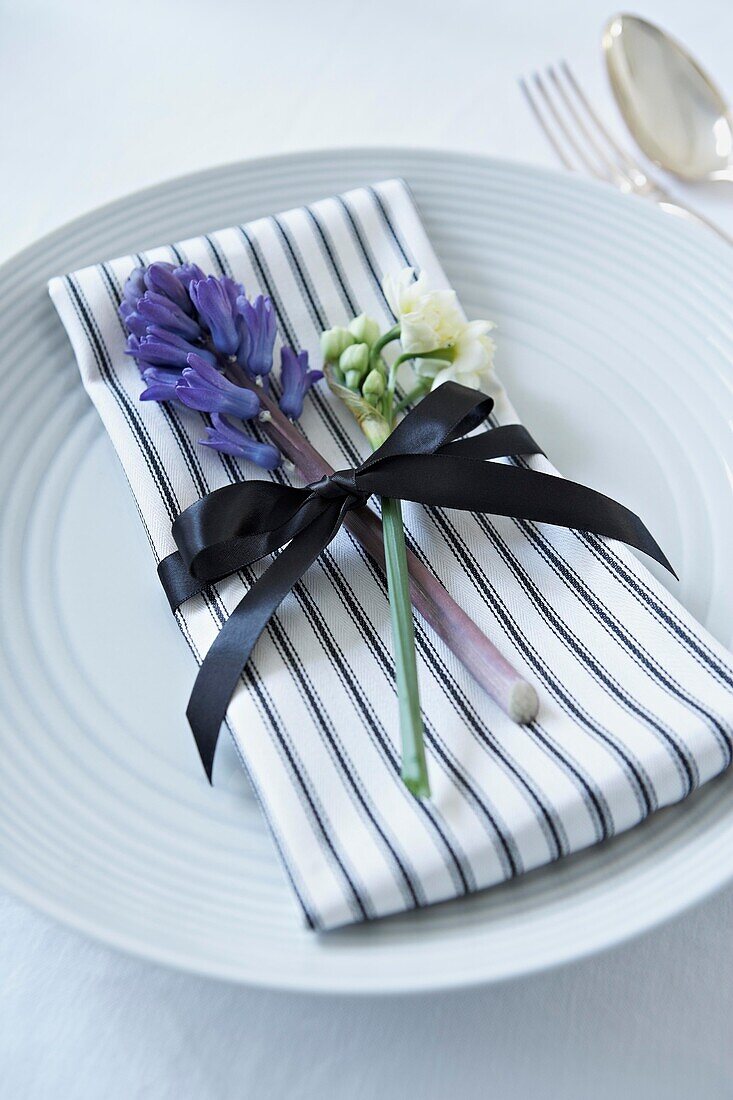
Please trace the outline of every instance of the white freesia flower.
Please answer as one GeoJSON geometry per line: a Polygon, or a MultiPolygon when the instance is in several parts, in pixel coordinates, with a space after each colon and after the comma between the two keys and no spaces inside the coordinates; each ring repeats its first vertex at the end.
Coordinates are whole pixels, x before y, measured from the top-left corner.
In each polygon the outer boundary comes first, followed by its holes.
{"type": "Polygon", "coordinates": [[[421,298],[427,291],[427,275],[422,271],[416,279],[413,267],[406,267],[394,275],[388,274],[383,278],[382,288],[390,309],[400,323],[403,316],[416,309],[421,298]]]}
{"type": "Polygon", "coordinates": [[[383,291],[390,307],[401,326],[400,342],[406,353],[423,353],[449,346],[453,341],[463,321],[454,290],[435,291],[430,288],[426,274],[422,272],[414,279],[414,269],[408,267],[393,275],[388,274],[383,281],[383,291]]]}
{"type": "Polygon", "coordinates": [[[449,290],[431,291],[422,295],[415,309],[401,316],[401,344],[405,352],[418,354],[452,346],[465,323],[454,291],[449,290]]]}
{"type": "MultiPolygon", "coordinates": [[[[451,362],[439,361],[440,368],[433,379],[432,390],[446,381],[452,380],[473,389],[486,389],[489,377],[493,369],[495,346],[493,339],[487,335],[495,326],[491,321],[474,321],[463,324],[452,347],[453,357],[451,362]]],[[[430,362],[423,360],[419,362],[430,362]]]]}
{"type": "Polygon", "coordinates": [[[415,360],[415,371],[419,377],[432,379],[432,389],[446,381],[453,380],[471,388],[484,389],[493,368],[494,342],[487,334],[495,327],[493,323],[485,320],[466,322],[462,314],[454,290],[432,290],[423,271],[415,280],[413,268],[406,268],[395,275],[387,275],[383,282],[383,289],[388,302],[401,327],[400,342],[405,353],[418,355],[445,349],[445,357],[415,360]]]}

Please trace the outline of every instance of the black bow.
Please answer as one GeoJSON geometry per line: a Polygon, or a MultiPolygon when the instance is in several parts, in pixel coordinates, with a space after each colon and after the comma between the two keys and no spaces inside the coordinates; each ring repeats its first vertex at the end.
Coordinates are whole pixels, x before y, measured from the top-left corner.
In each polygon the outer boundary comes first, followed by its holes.
{"type": "Polygon", "coordinates": [[[173,610],[205,588],[282,547],[286,547],[247,592],[221,630],[201,665],[186,712],[206,773],[210,780],[220,727],[234,691],[255,644],[279,604],[338,532],[349,510],[366,503],[371,494],[414,501],[426,505],[488,513],[560,525],[614,538],[647,553],[673,573],[669,562],[639,517],[612,499],[572,481],[524,468],[488,462],[494,458],[543,453],[522,425],[505,425],[462,439],[485,420],[493,407],[493,399],[450,381],[425,397],[398,425],[383,445],[357,468],[338,471],[302,489],[261,481],[238,482],[216,490],[189,507],[175,520],[172,530],[178,550],[160,562],[158,572],[173,610]]]}

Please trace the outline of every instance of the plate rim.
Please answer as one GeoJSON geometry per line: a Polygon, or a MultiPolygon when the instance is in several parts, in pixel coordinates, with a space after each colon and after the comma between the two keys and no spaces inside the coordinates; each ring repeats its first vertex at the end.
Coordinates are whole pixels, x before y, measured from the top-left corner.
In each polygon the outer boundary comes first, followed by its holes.
{"type": "MultiPolygon", "coordinates": [[[[629,196],[617,191],[606,182],[569,173],[558,168],[470,150],[456,150],[423,144],[415,146],[373,144],[342,146],[317,146],[306,149],[265,154],[225,162],[166,178],[104,201],[71,218],[14,252],[0,264],[0,278],[7,274],[7,268],[67,234],[75,231],[110,211],[166,191],[176,184],[201,182],[227,172],[247,168],[267,167],[327,157],[336,160],[363,156],[386,157],[408,156],[428,159],[434,157],[520,171],[600,196],[625,208],[629,196]]],[[[658,225],[668,223],[672,220],[648,200],[639,202],[638,207],[658,225]]],[[[718,237],[700,233],[700,238],[712,252],[728,253],[727,245],[718,237]]],[[[676,226],[700,232],[688,223],[677,220],[676,226]]]]}
{"type": "MultiPolygon", "coordinates": [[[[337,996],[360,998],[413,996],[459,992],[500,985],[550,973],[570,965],[579,964],[590,958],[606,955],[618,948],[672,922],[716,894],[733,880],[733,867],[722,882],[709,883],[693,897],[688,895],[677,908],[660,914],[656,912],[630,928],[624,926],[615,937],[605,936],[601,942],[588,943],[579,950],[569,948],[537,963],[515,966],[512,970],[488,975],[480,972],[473,975],[462,974],[456,977],[413,975],[408,982],[403,975],[393,979],[382,972],[375,978],[361,976],[358,985],[351,978],[347,984],[311,976],[298,980],[296,976],[266,978],[262,976],[243,976],[213,962],[205,965],[177,952],[154,949],[144,942],[121,934],[110,934],[106,928],[52,903],[35,891],[10,885],[0,867],[0,887],[17,900],[62,927],[124,957],[175,972],[237,986],[285,994],[322,997],[337,996]]],[[[437,904],[444,906],[452,904],[450,899],[437,904]]],[[[548,869],[536,868],[538,874],[548,869]]],[[[388,921],[395,917],[379,918],[388,921]]]]}
{"type": "MultiPolygon", "coordinates": [[[[696,879],[688,893],[641,912],[619,924],[617,933],[609,935],[607,927],[575,949],[568,941],[560,950],[555,942],[553,956],[523,963],[515,960],[510,971],[495,973],[480,970],[477,974],[396,976],[381,972],[375,977],[348,977],[344,983],[328,972],[268,976],[261,972],[244,975],[213,960],[202,961],[116,931],[46,897],[0,863],[0,885],[14,896],[52,919],[119,952],[162,966],[226,982],[258,988],[310,994],[391,995],[474,988],[545,972],[610,950],[669,921],[704,901],[733,880],[733,857],[728,867],[722,862],[702,880],[696,879]]],[[[113,211],[119,213],[145,199],[162,196],[176,186],[205,184],[206,180],[253,169],[274,169],[316,161],[344,162],[351,158],[416,158],[427,161],[437,158],[454,164],[475,163],[489,169],[518,171],[535,178],[544,178],[570,190],[577,188],[603,197],[606,202],[624,204],[627,198],[599,181],[577,178],[555,169],[473,151],[461,151],[430,146],[378,145],[315,148],[265,155],[226,162],[168,178],[104,202],[67,221],[25,246],[0,264],[0,278],[9,277],[15,264],[52,250],[55,245],[84,230],[113,211]]],[[[638,204],[643,216],[658,226],[664,223],[665,215],[650,204],[638,204]]],[[[705,246],[702,233],[698,240],[713,253],[723,255],[724,243],[711,237],[705,246]]]]}

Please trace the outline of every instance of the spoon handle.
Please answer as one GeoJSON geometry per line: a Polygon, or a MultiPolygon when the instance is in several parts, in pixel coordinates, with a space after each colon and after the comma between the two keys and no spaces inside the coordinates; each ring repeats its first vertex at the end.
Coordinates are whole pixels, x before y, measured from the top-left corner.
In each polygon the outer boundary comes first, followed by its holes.
{"type": "Polygon", "coordinates": [[[658,206],[667,213],[685,220],[705,226],[716,234],[727,243],[733,245],[733,237],[719,226],[704,215],[693,209],[674,200],[665,197],[657,200],[658,206]]]}

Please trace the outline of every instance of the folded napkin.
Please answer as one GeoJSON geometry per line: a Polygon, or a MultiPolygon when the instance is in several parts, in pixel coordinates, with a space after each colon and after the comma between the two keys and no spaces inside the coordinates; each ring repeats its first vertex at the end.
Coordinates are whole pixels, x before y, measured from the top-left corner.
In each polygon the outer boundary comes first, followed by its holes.
{"type": "MultiPolygon", "coordinates": [[[[404,505],[410,544],[511,661],[538,688],[540,716],[530,728],[519,728],[490,700],[425,624],[416,620],[417,652],[433,798],[415,801],[400,781],[397,708],[384,577],[344,528],[281,607],[261,639],[228,711],[228,724],[260,800],[295,893],[309,924],[318,930],[425,905],[487,887],[630,828],[660,806],[683,798],[730,763],[733,686],[732,659],[621,544],[547,525],[404,505]]],[[[405,183],[395,179],[279,215],[81,270],[50,282],[50,292],[73,345],[85,386],[104,422],[132,487],[156,562],[175,550],[170,525],[195,499],[238,478],[271,476],[196,445],[203,428],[199,413],[138,401],[142,385],[117,314],[123,281],[135,265],[156,260],[190,261],[243,282],[249,295],[268,293],[275,303],[281,339],[318,357],[319,332],[365,311],[387,327],[392,321],[379,285],[384,274],[409,265],[426,271],[436,288],[447,284],[405,183]]],[[[353,418],[322,384],[307,405],[300,425],[319,451],[338,468],[356,465],[368,452],[353,418]]],[[[183,605],[177,620],[199,662],[247,587],[236,576],[183,605]]],[[[516,422],[516,415],[497,381],[494,423],[516,422]]],[[[527,461],[535,469],[556,472],[542,456],[527,461]]],[[[250,580],[266,568],[266,561],[250,571],[250,580]]],[[[191,736],[181,715],[181,739],[191,736]]]]}

